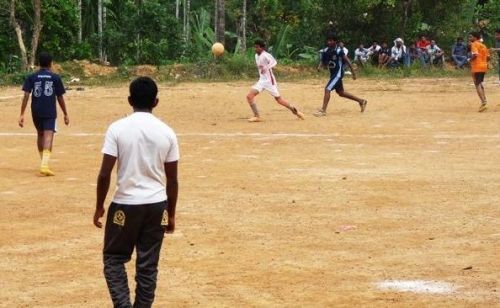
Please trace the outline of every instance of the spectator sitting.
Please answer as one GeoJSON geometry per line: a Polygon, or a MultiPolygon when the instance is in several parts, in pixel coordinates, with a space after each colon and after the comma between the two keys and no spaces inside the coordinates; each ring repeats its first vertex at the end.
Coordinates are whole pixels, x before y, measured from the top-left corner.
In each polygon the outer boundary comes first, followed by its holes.
{"type": "Polygon", "coordinates": [[[389,60],[391,56],[391,50],[386,42],[383,42],[379,52],[378,62],[379,68],[381,68],[385,66],[389,60]]]}
{"type": "Polygon", "coordinates": [[[430,45],[428,46],[426,51],[429,57],[430,63],[432,65],[442,65],[444,62],[444,51],[436,45],[436,44],[435,40],[432,40],[430,45]]]}
{"type": "Polygon", "coordinates": [[[421,36],[419,40],[417,41],[416,46],[416,47],[420,49],[421,53],[421,60],[424,65],[428,63],[429,62],[429,58],[427,52],[427,48],[430,44],[430,42],[431,41],[427,40],[426,36],[421,36]]]}
{"type": "Polygon", "coordinates": [[[391,50],[391,56],[389,60],[389,61],[385,64],[390,66],[391,67],[396,67],[404,65],[408,65],[407,60],[408,59],[407,54],[407,50],[403,40],[404,39],[398,38],[394,41],[394,45],[391,50]]]}
{"type": "Polygon", "coordinates": [[[368,60],[368,49],[364,48],[364,44],[360,44],[358,48],[355,51],[354,62],[355,62],[361,66],[364,66],[364,62],[365,64],[368,60]]]}
{"type": "MultiPolygon", "coordinates": [[[[412,64],[416,61],[422,61],[422,52],[420,48],[416,47],[416,43],[412,43],[409,48],[409,53],[410,63],[412,64]]],[[[421,63],[424,64],[426,63],[421,63]]]]}
{"type": "Polygon", "coordinates": [[[456,42],[452,47],[452,56],[453,60],[458,68],[462,68],[468,63],[467,50],[467,46],[463,43],[463,38],[459,37],[456,42]]]}
{"type": "Polygon", "coordinates": [[[379,46],[377,41],[373,41],[372,45],[367,49],[368,51],[367,55],[371,60],[374,65],[378,64],[380,49],[381,51],[381,47],[380,44],[379,46]]]}
{"type": "Polygon", "coordinates": [[[349,51],[345,46],[343,42],[339,42],[339,48],[343,49],[343,51],[347,57],[349,57],[348,54],[349,51]]]}

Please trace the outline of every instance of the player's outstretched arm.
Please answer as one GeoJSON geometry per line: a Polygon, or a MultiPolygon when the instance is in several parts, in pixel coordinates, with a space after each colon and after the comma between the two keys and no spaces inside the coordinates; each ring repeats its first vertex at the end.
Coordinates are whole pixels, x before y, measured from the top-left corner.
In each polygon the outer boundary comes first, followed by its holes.
{"type": "Polygon", "coordinates": [[[178,172],[178,161],[174,161],[176,162],[171,162],[165,163],[165,170],[167,182],[167,188],[168,206],[167,210],[168,214],[168,224],[166,228],[166,233],[173,233],[175,229],[175,216],[176,206],[178,194],[178,180],[177,176],[178,172]]]}
{"type": "Polygon", "coordinates": [[[63,96],[58,96],[57,99],[61,109],[63,111],[64,117],[64,121],[66,125],[69,125],[69,117],[68,115],[66,106],[65,101],[63,96]]]}
{"type": "Polygon", "coordinates": [[[102,228],[102,223],[99,221],[103,216],[105,212],[104,205],[105,200],[109,189],[111,178],[111,173],[113,169],[116,162],[116,157],[104,153],[102,162],[101,167],[97,180],[97,194],[96,207],[93,220],[94,225],[99,228],[102,228]]]}
{"type": "Polygon", "coordinates": [[[352,74],[352,78],[355,80],[357,79],[355,71],[352,66],[351,62],[347,56],[345,54],[343,57],[343,61],[347,64],[352,74]]]}
{"type": "Polygon", "coordinates": [[[30,95],[30,93],[28,92],[24,92],[24,95],[22,100],[20,116],[18,120],[18,123],[20,127],[23,127],[24,125],[24,117],[25,111],[27,107],[28,102],[30,95]]]}

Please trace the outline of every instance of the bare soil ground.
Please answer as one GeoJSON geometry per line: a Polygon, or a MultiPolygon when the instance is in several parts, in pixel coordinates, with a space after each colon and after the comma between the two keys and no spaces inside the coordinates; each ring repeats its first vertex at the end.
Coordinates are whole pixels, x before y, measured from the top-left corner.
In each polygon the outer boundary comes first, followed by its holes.
{"type": "MultiPolygon", "coordinates": [[[[164,240],[155,307],[315,306],[498,307],[500,271],[500,87],[489,78],[486,91],[491,106],[487,113],[477,114],[478,100],[469,79],[409,80],[388,81],[362,80],[345,82],[346,89],[370,100],[366,113],[361,115],[356,104],[334,96],[327,118],[315,118],[311,115],[321,104],[324,80],[309,80],[298,83],[281,83],[281,93],[308,114],[306,121],[300,121],[275,103],[267,94],[257,97],[265,122],[249,125],[244,119],[251,114],[244,98],[250,83],[189,83],[160,88],[160,105],[155,112],[177,131],[181,145],[180,192],[176,233],[164,240]],[[388,280],[424,280],[450,284],[452,291],[433,293],[428,289],[411,292],[379,288],[378,283],[388,280]]],[[[0,307],[112,307],[102,273],[101,255],[103,231],[93,227],[92,220],[95,198],[95,181],[101,158],[102,135],[109,124],[131,112],[126,102],[128,88],[126,84],[120,87],[87,87],[85,91],[69,91],[66,97],[72,123],[68,128],[60,124],[51,165],[57,176],[50,178],[37,177],[38,158],[32,121],[23,130],[17,127],[21,91],[16,88],[0,88],[0,307]]],[[[134,269],[132,261],[128,267],[132,290],[134,269]]]]}

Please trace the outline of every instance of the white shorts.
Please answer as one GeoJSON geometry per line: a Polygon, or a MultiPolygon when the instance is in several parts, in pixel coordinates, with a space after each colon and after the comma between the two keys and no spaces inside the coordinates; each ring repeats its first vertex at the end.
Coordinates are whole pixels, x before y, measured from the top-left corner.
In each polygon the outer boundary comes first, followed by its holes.
{"type": "Polygon", "coordinates": [[[280,94],[276,83],[274,84],[268,81],[259,81],[251,87],[260,93],[261,92],[265,90],[269,92],[274,98],[280,97],[280,94]]]}

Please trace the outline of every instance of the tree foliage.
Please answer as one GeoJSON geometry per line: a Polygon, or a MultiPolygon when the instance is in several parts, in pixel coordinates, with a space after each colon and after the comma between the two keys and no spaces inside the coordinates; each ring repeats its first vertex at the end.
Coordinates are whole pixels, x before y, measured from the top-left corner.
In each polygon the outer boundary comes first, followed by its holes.
{"type": "MultiPolygon", "coordinates": [[[[257,38],[265,39],[277,57],[293,59],[309,58],[324,42],[324,34],[329,31],[335,31],[350,49],[361,43],[368,44],[373,40],[390,42],[398,36],[410,41],[423,34],[436,39],[441,46],[446,47],[458,36],[463,36],[471,30],[481,30],[490,44],[493,31],[500,26],[500,0],[358,0],[354,1],[336,0],[247,0],[246,14],[243,18],[243,0],[226,0],[223,10],[225,29],[225,46],[230,52],[238,50],[242,40],[242,33],[246,33],[248,43],[257,38]],[[246,26],[242,32],[243,20],[246,26]]],[[[215,40],[215,19],[216,5],[220,0],[175,1],[171,0],[102,0],[106,13],[103,23],[103,44],[109,61],[114,65],[146,63],[156,65],[178,61],[195,61],[210,57],[209,47],[215,40]],[[189,27],[184,24],[182,4],[190,3],[187,19],[189,27]],[[176,3],[180,6],[180,16],[176,17],[176,3]],[[188,36],[183,30],[190,31],[188,36]]],[[[58,61],[79,58],[99,60],[98,11],[98,0],[43,0],[42,5],[42,31],[38,50],[50,51],[58,61]],[[78,40],[79,26],[79,3],[81,3],[82,19],[81,27],[82,41],[78,40]]],[[[0,0],[0,70],[12,64],[13,55],[19,57],[19,49],[13,28],[9,21],[9,0],[0,0]]],[[[17,0],[18,6],[16,14],[23,31],[28,37],[31,33],[34,18],[32,0],[17,0]]]]}

